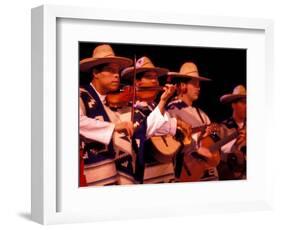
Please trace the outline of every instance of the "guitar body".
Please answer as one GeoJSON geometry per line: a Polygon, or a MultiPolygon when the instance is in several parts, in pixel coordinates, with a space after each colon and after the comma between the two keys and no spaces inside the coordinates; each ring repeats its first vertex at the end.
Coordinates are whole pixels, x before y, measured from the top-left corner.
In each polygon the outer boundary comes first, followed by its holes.
{"type": "Polygon", "coordinates": [[[220,176],[220,180],[230,180],[245,179],[246,177],[246,159],[244,153],[240,151],[235,151],[237,152],[227,153],[227,156],[226,161],[221,161],[217,168],[220,176]]]}
{"type": "MultiPolygon", "coordinates": [[[[210,152],[212,153],[212,156],[207,160],[208,166],[208,168],[215,167],[219,164],[221,158],[220,157],[220,151],[219,149],[215,151],[210,152]]],[[[208,149],[209,149],[214,145],[215,141],[213,140],[216,138],[211,136],[211,135],[204,138],[200,141],[200,146],[204,147],[208,149]]]]}
{"type": "MultiPolygon", "coordinates": [[[[200,180],[203,176],[205,171],[210,168],[217,167],[220,161],[220,151],[218,150],[216,151],[212,151],[211,153],[211,157],[206,157],[197,153],[185,153],[183,163],[183,167],[179,180],[182,182],[191,182],[200,181],[200,180]]],[[[202,138],[200,142],[200,146],[208,149],[212,147],[213,146],[215,142],[213,137],[211,136],[207,136],[203,138],[202,138]]]]}
{"type": "Polygon", "coordinates": [[[162,136],[154,136],[150,138],[150,142],[154,151],[154,155],[155,159],[162,163],[172,162],[171,161],[172,159],[182,146],[188,146],[191,142],[192,141],[191,137],[186,134],[184,130],[179,127],[178,128],[177,135],[175,136],[170,135],[170,134],[162,136]]]}
{"type": "Polygon", "coordinates": [[[162,163],[164,163],[171,162],[171,161],[176,153],[178,152],[181,146],[180,142],[176,140],[175,139],[172,135],[167,135],[163,136],[154,136],[150,138],[151,147],[151,151],[152,149],[154,155],[153,155],[156,160],[162,163]]]}
{"type": "Polygon", "coordinates": [[[181,182],[192,182],[199,181],[200,179],[203,175],[204,171],[207,167],[207,163],[204,160],[198,159],[195,157],[190,153],[186,154],[185,154],[184,158],[183,167],[181,171],[180,177],[179,180],[181,182]]]}

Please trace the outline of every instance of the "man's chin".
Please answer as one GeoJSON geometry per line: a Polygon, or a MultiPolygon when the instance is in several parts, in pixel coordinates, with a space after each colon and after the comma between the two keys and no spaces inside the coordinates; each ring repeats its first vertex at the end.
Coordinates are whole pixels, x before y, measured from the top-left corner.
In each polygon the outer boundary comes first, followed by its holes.
{"type": "Polygon", "coordinates": [[[112,92],[117,91],[119,87],[119,85],[117,86],[113,86],[109,87],[109,91],[112,92]]]}

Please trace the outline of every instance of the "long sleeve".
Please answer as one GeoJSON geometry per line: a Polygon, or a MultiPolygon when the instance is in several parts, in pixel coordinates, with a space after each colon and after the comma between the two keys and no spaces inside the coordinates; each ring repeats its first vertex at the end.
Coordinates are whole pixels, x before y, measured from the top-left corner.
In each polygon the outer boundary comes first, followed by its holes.
{"type": "MultiPolygon", "coordinates": [[[[232,148],[236,141],[236,137],[235,139],[227,143],[221,147],[222,155],[229,153],[233,152],[232,151],[232,148]]],[[[236,131],[236,129],[234,128],[228,128],[225,124],[221,124],[221,138],[224,138],[228,136],[232,133],[236,131]]]]}
{"type": "Polygon", "coordinates": [[[166,111],[163,117],[158,107],[156,107],[149,115],[147,118],[147,129],[146,134],[147,138],[151,137],[152,136],[157,136],[164,135],[168,134],[175,135],[176,131],[177,123],[176,118],[171,118],[169,114],[166,111]]]}
{"type": "Polygon", "coordinates": [[[84,105],[82,100],[80,98],[80,135],[81,135],[87,139],[88,139],[100,142],[107,145],[110,143],[114,129],[115,125],[112,123],[92,118],[90,118],[85,115],[85,110],[84,105]]]}

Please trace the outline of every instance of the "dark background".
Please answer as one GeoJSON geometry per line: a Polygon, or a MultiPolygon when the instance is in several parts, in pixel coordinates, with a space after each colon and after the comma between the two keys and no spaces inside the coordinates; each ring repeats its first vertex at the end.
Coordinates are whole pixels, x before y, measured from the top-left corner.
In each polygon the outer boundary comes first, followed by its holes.
{"type": "MultiPolygon", "coordinates": [[[[135,54],[137,59],[143,56],[149,57],[155,66],[169,69],[171,71],[179,72],[181,65],[187,61],[192,61],[197,65],[200,76],[206,77],[213,80],[209,82],[201,82],[201,91],[199,99],[194,105],[196,105],[206,112],[212,121],[219,122],[225,119],[231,115],[231,110],[229,105],[223,105],[219,102],[219,98],[224,94],[232,92],[233,88],[239,84],[246,86],[246,49],[220,48],[199,47],[150,45],[126,44],[106,43],[111,45],[114,51],[116,56],[123,56],[133,59],[135,54]]],[[[90,42],[79,42],[79,61],[92,56],[93,49],[98,45],[104,43],[90,42]]],[[[89,74],[81,73],[80,71],[80,85],[89,83],[90,79],[89,74]]],[[[166,78],[165,76],[159,78],[161,84],[165,84],[166,78]]]]}

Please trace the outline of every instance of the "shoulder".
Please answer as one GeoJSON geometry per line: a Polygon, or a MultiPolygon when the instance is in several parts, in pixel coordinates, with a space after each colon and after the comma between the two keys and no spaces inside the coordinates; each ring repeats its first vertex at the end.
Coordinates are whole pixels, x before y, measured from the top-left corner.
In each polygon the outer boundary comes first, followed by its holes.
{"type": "Polygon", "coordinates": [[[86,103],[90,102],[91,104],[95,105],[97,102],[96,101],[88,91],[84,88],[81,88],[80,86],[79,90],[80,94],[80,100],[81,98],[83,102],[86,103]]]}
{"type": "Polygon", "coordinates": [[[148,108],[148,103],[144,101],[136,101],[134,105],[135,109],[144,109],[148,108]]]}
{"type": "Polygon", "coordinates": [[[79,91],[80,97],[86,97],[84,96],[89,95],[89,93],[85,88],[81,88],[80,86],[79,91]]]}
{"type": "Polygon", "coordinates": [[[169,103],[166,108],[168,110],[179,109],[180,111],[180,109],[188,107],[186,104],[186,103],[179,99],[175,99],[169,103]]]}
{"type": "Polygon", "coordinates": [[[198,114],[199,112],[202,117],[203,115],[203,117],[205,121],[205,122],[210,123],[210,119],[208,115],[206,114],[208,113],[206,113],[201,109],[197,107],[194,109],[196,109],[198,114]]]}
{"type": "Polygon", "coordinates": [[[135,112],[134,110],[135,114],[135,119],[138,121],[142,121],[145,117],[149,116],[149,114],[153,111],[154,107],[153,109],[152,105],[148,104],[147,102],[143,102],[137,101],[135,105],[134,104],[135,112]]]}
{"type": "Polygon", "coordinates": [[[85,94],[89,94],[89,93],[85,88],[81,87],[80,86],[79,91],[80,95],[85,94]]]}
{"type": "Polygon", "coordinates": [[[199,111],[202,115],[207,116],[207,114],[201,109],[197,107],[194,107],[195,109],[199,111]]]}
{"type": "Polygon", "coordinates": [[[92,98],[91,94],[89,92],[86,88],[80,87],[79,89],[80,97],[86,97],[84,96],[92,98]]]}

